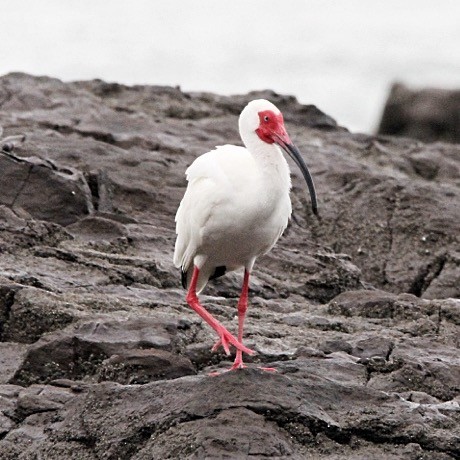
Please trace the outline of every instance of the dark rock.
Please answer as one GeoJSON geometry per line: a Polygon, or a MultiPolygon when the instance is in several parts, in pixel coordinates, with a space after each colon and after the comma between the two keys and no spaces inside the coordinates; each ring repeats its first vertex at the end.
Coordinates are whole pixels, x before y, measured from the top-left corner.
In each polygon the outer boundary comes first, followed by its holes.
{"type": "MultiPolygon", "coordinates": [[[[229,455],[244,457],[251,455],[305,458],[333,442],[336,456],[348,452],[351,435],[388,443],[393,437],[408,445],[416,438],[421,448],[454,454],[458,448],[458,427],[454,429],[452,415],[439,417],[435,412],[425,411],[424,415],[412,410],[409,403],[360,386],[348,385],[318,377],[300,379],[257,371],[241,371],[222,375],[218,377],[194,377],[138,386],[123,386],[111,383],[94,385],[88,393],[70,400],[65,411],[61,411],[62,422],[55,423],[47,438],[34,443],[27,448],[43,455],[53,452],[52,447],[59,446],[59,454],[77,449],[84,458],[89,448],[95,457],[130,458],[196,458],[211,454],[215,457],[229,455]],[[450,430],[445,444],[439,437],[449,426],[450,430]],[[361,408],[362,399],[366,399],[366,408],[361,408]],[[78,439],[78,445],[66,443],[78,439]],[[402,415],[395,420],[395,411],[402,415]],[[114,421],[108,425],[107,419],[114,421]],[[102,420],[100,414],[106,414],[102,420]]],[[[0,448],[8,448],[8,438],[13,438],[14,429],[0,448]]],[[[50,459],[57,458],[56,454],[51,454],[50,459]]]]}
{"type": "Polygon", "coordinates": [[[372,374],[368,386],[385,391],[403,392],[412,391],[421,391],[444,401],[449,401],[460,394],[460,360],[457,348],[453,346],[441,346],[429,339],[416,338],[414,339],[407,339],[396,344],[391,355],[391,361],[399,363],[388,375],[387,370],[381,373],[372,374]]]}
{"type": "Polygon", "coordinates": [[[455,299],[451,298],[453,299],[448,299],[440,303],[439,308],[440,306],[440,315],[441,319],[445,320],[452,323],[456,325],[460,325],[460,299],[455,299]]]}
{"type": "Polygon", "coordinates": [[[21,366],[11,380],[11,383],[25,384],[47,382],[61,378],[78,379],[87,376],[94,376],[102,368],[101,380],[105,380],[103,376],[112,373],[115,381],[129,379],[129,367],[145,368],[139,379],[143,379],[148,375],[159,377],[166,372],[171,379],[173,375],[193,373],[193,369],[187,360],[172,356],[154,352],[148,353],[139,350],[146,348],[158,348],[164,350],[172,350],[177,339],[179,323],[175,320],[163,318],[140,318],[116,320],[102,318],[98,320],[88,321],[45,336],[30,347],[21,366]],[[164,370],[168,363],[172,364],[175,359],[175,369],[164,370]],[[136,349],[138,354],[127,353],[136,349]],[[112,356],[112,360],[105,361],[112,356]],[[118,370],[116,364],[120,364],[118,370]]]}
{"type": "Polygon", "coordinates": [[[7,383],[11,379],[22,363],[25,354],[27,349],[27,346],[23,344],[11,342],[0,342],[0,367],[1,371],[0,376],[0,385],[7,383]]]}
{"type": "MultiPolygon", "coordinates": [[[[343,130],[304,129],[311,122],[311,126],[321,125],[318,114],[305,118],[300,114],[311,111],[291,98],[267,92],[229,98],[207,94],[188,95],[176,89],[161,87],[120,87],[101,99],[99,81],[65,85],[54,80],[36,82],[32,77],[12,75],[3,78],[3,85],[27,97],[31,92],[36,94],[27,109],[15,98],[8,101],[8,106],[31,119],[39,119],[43,129],[36,129],[18,149],[18,156],[38,156],[101,176],[110,189],[107,210],[155,223],[156,228],[172,231],[171,218],[181,197],[184,181],[183,171],[196,155],[222,142],[240,142],[236,130],[236,114],[251,97],[271,97],[284,110],[287,120],[293,124],[299,147],[306,151],[321,197],[321,225],[309,213],[303,187],[295,169],[293,201],[295,233],[287,232],[283,245],[278,245],[283,260],[290,260],[285,248],[295,245],[310,258],[317,252],[298,243],[313,237],[322,248],[326,243],[337,252],[345,252],[353,257],[352,263],[362,269],[360,280],[354,269],[330,260],[336,267],[322,279],[315,279],[311,272],[299,289],[302,294],[314,297],[317,290],[325,302],[345,289],[358,288],[361,280],[397,292],[402,290],[421,295],[435,280],[445,280],[442,286],[456,296],[459,276],[457,268],[445,271],[439,264],[450,258],[455,243],[449,236],[460,232],[457,206],[460,171],[458,163],[458,147],[440,144],[425,146],[408,140],[380,139],[350,134],[343,130]],[[428,181],[413,183],[412,178],[421,178],[412,159],[421,155],[437,158],[436,176],[428,181]],[[188,112],[191,107],[203,115],[186,121],[181,117],[171,117],[171,104],[188,112]],[[134,134],[143,139],[139,145],[117,145],[117,138],[134,134]],[[135,167],[141,164],[143,172],[140,176],[135,167]],[[50,97],[60,105],[49,105],[50,97]],[[45,109],[37,104],[46,99],[45,109]],[[101,113],[95,122],[93,113],[101,113]],[[28,84],[27,90],[21,88],[21,84],[28,84]]],[[[98,199],[97,186],[93,186],[93,198],[98,199]]]]}
{"type": "Polygon", "coordinates": [[[302,357],[309,357],[322,358],[326,357],[326,355],[323,351],[310,347],[300,346],[296,351],[294,356],[297,358],[302,357]]]}
{"type": "Polygon", "coordinates": [[[0,184],[0,204],[13,208],[22,208],[38,219],[52,222],[64,225],[75,222],[79,217],[89,214],[93,209],[88,185],[81,172],[70,167],[63,170],[58,169],[53,163],[35,158],[17,157],[0,151],[0,168],[2,172],[2,180],[0,184]]]}
{"type": "MultiPolygon", "coordinates": [[[[453,253],[441,258],[434,266],[428,268],[432,272],[429,272],[430,276],[422,297],[427,299],[446,298],[451,298],[458,297],[458,291],[454,284],[458,281],[458,273],[460,269],[460,252],[453,252],[453,253]]],[[[426,281],[427,276],[424,276],[426,281]]],[[[426,275],[423,272],[422,275],[426,275]]]]}
{"type": "Polygon", "coordinates": [[[202,369],[209,366],[217,364],[220,362],[221,358],[218,354],[212,352],[210,345],[208,343],[204,343],[192,343],[187,346],[185,350],[185,355],[198,369],[202,369]]]}
{"type": "MultiPolygon", "coordinates": [[[[275,422],[265,419],[265,417],[245,408],[229,408],[221,411],[211,419],[201,419],[193,420],[172,428],[148,441],[145,446],[136,456],[141,459],[154,458],[163,458],[170,456],[177,458],[190,458],[191,454],[194,458],[242,458],[247,457],[262,458],[266,457],[271,458],[296,457],[294,444],[291,438],[291,434],[280,429],[275,422]],[[181,442],[176,441],[181,438],[181,442]]],[[[309,430],[304,428],[302,434],[303,438],[309,437],[313,438],[309,430]]],[[[294,426],[290,429],[294,431],[294,426]]]]}
{"type": "MultiPolygon", "coordinates": [[[[418,90],[413,90],[400,83],[396,83],[392,87],[386,103],[378,130],[379,134],[396,135],[416,138],[426,142],[441,141],[460,143],[460,119],[458,115],[460,111],[460,90],[447,90],[430,88],[418,90]]],[[[423,168],[432,166],[419,165],[423,168]]]]}
{"type": "Polygon", "coordinates": [[[351,354],[358,357],[363,358],[382,357],[380,358],[388,359],[394,347],[394,342],[386,337],[375,336],[360,340],[355,344],[351,353],[351,354]]]}
{"type": "Polygon", "coordinates": [[[414,296],[405,294],[398,296],[386,292],[375,290],[369,291],[363,290],[361,291],[351,291],[345,292],[337,296],[329,303],[328,308],[329,313],[347,316],[361,316],[371,318],[387,318],[399,320],[416,319],[424,318],[426,316],[432,316],[437,317],[439,313],[439,307],[434,303],[422,300],[414,296]]]}
{"type": "MultiPolygon", "coordinates": [[[[23,209],[17,208],[13,210],[6,206],[0,205],[0,232],[1,238],[0,247],[2,252],[13,252],[19,248],[30,248],[38,243],[43,244],[55,245],[72,238],[70,234],[59,225],[43,221],[37,221],[31,218],[31,215],[23,209]]],[[[1,275],[10,278],[12,276],[5,275],[1,275]]]]}
{"type": "MultiPolygon", "coordinates": [[[[46,332],[48,332],[63,328],[80,317],[85,316],[70,304],[60,301],[59,297],[48,292],[46,288],[36,279],[37,287],[25,287],[16,294],[14,298],[14,302],[11,306],[7,320],[4,325],[3,336],[4,340],[22,343],[33,343],[46,332]]],[[[16,280],[29,284],[30,277],[27,280],[23,277],[16,280]]]]}
{"type": "Polygon", "coordinates": [[[98,216],[93,216],[81,219],[77,223],[67,226],[67,230],[73,235],[91,241],[116,239],[127,235],[127,231],[121,223],[98,216]]]}
{"type": "Polygon", "coordinates": [[[16,426],[16,421],[14,415],[15,410],[19,394],[22,389],[20,386],[4,384],[0,384],[0,440],[11,430],[16,426]]]}
{"type": "Polygon", "coordinates": [[[448,235],[460,234],[460,220],[454,203],[460,199],[460,193],[457,186],[430,182],[422,182],[407,178],[394,178],[373,176],[368,169],[350,174],[348,178],[331,170],[326,174],[333,190],[327,197],[321,225],[313,225],[312,230],[316,240],[329,245],[336,251],[350,254],[354,263],[361,269],[361,281],[372,283],[376,287],[394,292],[408,292],[420,297],[438,295],[443,297],[460,295],[458,288],[460,272],[456,263],[445,264],[447,260],[456,260],[457,245],[456,238],[448,235]],[[429,290],[432,283],[443,285],[445,295],[439,288],[430,295],[429,290]],[[328,214],[328,208],[339,210],[339,215],[328,214]]]}
{"type": "Polygon", "coordinates": [[[39,385],[31,385],[31,386],[20,391],[18,397],[16,406],[15,417],[19,419],[23,419],[33,414],[45,412],[56,411],[62,407],[67,402],[75,396],[70,390],[51,386],[39,385]]]}
{"type": "Polygon", "coordinates": [[[190,360],[186,358],[164,350],[156,349],[143,349],[141,350],[129,350],[113,355],[102,363],[99,373],[99,381],[103,381],[108,380],[126,384],[144,384],[155,380],[172,379],[188,375],[194,375],[196,372],[190,360]]]}
{"type": "Polygon", "coordinates": [[[426,393],[418,391],[411,391],[407,392],[404,392],[400,393],[400,396],[408,401],[413,402],[417,404],[438,404],[440,401],[436,398],[426,393]]]}
{"type": "Polygon", "coordinates": [[[8,283],[0,284],[0,340],[3,340],[5,326],[10,316],[11,308],[14,303],[14,299],[16,294],[21,288],[21,286],[15,283],[8,283]]]}
{"type": "Polygon", "coordinates": [[[319,350],[327,355],[335,352],[342,351],[346,353],[351,354],[353,348],[351,344],[341,339],[335,340],[328,340],[320,344],[319,350]]]}
{"type": "MultiPolygon", "coordinates": [[[[311,458],[406,458],[443,459],[459,457],[459,375],[460,279],[459,248],[460,146],[444,143],[425,144],[411,139],[349,133],[315,107],[302,105],[292,97],[265,91],[230,97],[157,86],[127,86],[98,80],[72,83],[15,73],[0,78],[1,161],[7,169],[0,204],[0,454],[2,460],[133,458],[311,458]],[[218,337],[186,304],[178,270],[173,266],[174,214],[185,189],[184,171],[197,155],[225,143],[241,144],[237,129],[237,115],[248,100],[259,97],[269,98],[282,109],[289,130],[312,172],[318,193],[320,221],[313,216],[302,176],[292,167],[292,220],[274,249],[256,262],[251,278],[250,297],[243,342],[259,353],[246,359],[249,369],[226,373],[234,357],[210,350],[218,337]],[[272,374],[259,368],[276,368],[272,374]],[[208,377],[216,369],[221,375],[208,377]],[[21,387],[1,383],[18,382],[21,387]]],[[[232,333],[237,332],[237,303],[243,275],[237,271],[209,283],[200,300],[232,333]]]]}
{"type": "Polygon", "coordinates": [[[274,290],[283,293],[283,285],[288,281],[293,284],[290,291],[309,299],[314,299],[321,302],[327,302],[340,293],[350,289],[357,289],[361,287],[361,274],[359,269],[349,261],[349,257],[341,254],[332,254],[325,251],[309,255],[307,249],[284,249],[276,248],[263,258],[265,266],[257,276],[264,282],[264,295],[274,290]],[[279,279],[273,279],[270,273],[280,273],[279,279]]]}
{"type": "Polygon", "coordinates": [[[307,320],[307,318],[297,314],[292,314],[282,318],[282,321],[287,324],[291,326],[298,326],[306,324],[307,320]]]}
{"type": "Polygon", "coordinates": [[[303,347],[296,351],[295,358],[290,360],[275,363],[279,372],[300,380],[313,378],[312,379],[320,380],[327,375],[327,379],[339,384],[356,385],[358,386],[365,385],[367,381],[367,374],[366,367],[360,363],[356,358],[343,351],[337,351],[327,354],[320,350],[316,350],[303,347]]]}

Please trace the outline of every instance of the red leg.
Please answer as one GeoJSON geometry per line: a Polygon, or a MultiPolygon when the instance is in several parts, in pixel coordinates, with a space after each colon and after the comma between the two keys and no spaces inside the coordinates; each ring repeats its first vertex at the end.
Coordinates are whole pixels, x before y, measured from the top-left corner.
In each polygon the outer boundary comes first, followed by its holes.
{"type": "Polygon", "coordinates": [[[246,347],[238,340],[218,321],[200,304],[196,292],[196,287],[199,274],[199,269],[195,266],[186,299],[191,308],[217,332],[220,338],[219,342],[212,348],[215,350],[217,346],[222,345],[226,353],[230,355],[229,344],[233,345],[237,350],[237,356],[243,352],[250,354],[254,354],[254,351],[246,347]]]}
{"type": "MultiPolygon", "coordinates": [[[[249,271],[245,270],[242,290],[238,304],[238,341],[242,344],[243,336],[243,332],[244,322],[248,304],[249,275],[249,271]]],[[[245,368],[246,366],[243,362],[242,358],[242,354],[240,350],[237,350],[235,360],[232,366],[231,370],[245,368]]]]}

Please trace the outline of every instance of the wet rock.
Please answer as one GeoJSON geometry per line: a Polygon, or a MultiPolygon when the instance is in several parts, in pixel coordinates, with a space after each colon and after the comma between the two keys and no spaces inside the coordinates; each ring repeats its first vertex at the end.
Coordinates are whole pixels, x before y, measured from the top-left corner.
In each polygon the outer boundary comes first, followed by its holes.
{"type": "Polygon", "coordinates": [[[439,400],[436,398],[426,393],[418,391],[410,391],[408,392],[404,392],[400,393],[400,396],[406,400],[418,404],[438,404],[439,400]]]}
{"type": "Polygon", "coordinates": [[[422,297],[427,299],[448,298],[458,297],[458,291],[454,286],[458,279],[458,275],[460,268],[460,253],[454,252],[446,257],[440,259],[432,272],[434,276],[430,279],[427,287],[423,292],[422,297]]]}
{"type": "Polygon", "coordinates": [[[460,142],[460,122],[458,115],[460,108],[460,91],[429,88],[417,90],[411,89],[400,83],[396,83],[392,87],[385,106],[378,131],[381,134],[395,135],[413,137],[428,142],[439,141],[460,142]]]}
{"type": "MultiPolygon", "coordinates": [[[[42,336],[46,332],[52,331],[63,328],[77,319],[86,315],[80,311],[73,305],[67,302],[62,302],[59,297],[50,293],[46,289],[32,288],[28,287],[20,290],[14,297],[14,302],[11,306],[7,320],[4,325],[3,335],[3,339],[9,341],[23,343],[32,343],[42,336]]],[[[20,278],[19,281],[25,282],[24,278],[20,278]]]]}
{"type": "Polygon", "coordinates": [[[2,414],[0,414],[0,437],[4,437],[6,433],[8,433],[15,425],[15,423],[9,418],[2,414]]]}
{"type": "Polygon", "coordinates": [[[371,318],[388,318],[397,320],[418,319],[428,316],[437,317],[439,310],[436,304],[421,300],[414,296],[403,294],[399,296],[386,292],[375,290],[370,291],[366,290],[360,291],[350,291],[340,294],[331,301],[328,306],[328,312],[332,314],[337,314],[347,316],[361,316],[371,318]]]}
{"type": "Polygon", "coordinates": [[[302,357],[318,357],[323,358],[326,356],[324,352],[320,350],[310,347],[300,346],[296,351],[294,356],[297,358],[302,357]]]}
{"type": "Polygon", "coordinates": [[[288,296],[291,292],[309,299],[313,299],[326,303],[340,293],[352,289],[357,289],[361,287],[361,273],[358,267],[351,263],[348,256],[341,254],[333,254],[326,252],[317,252],[312,255],[308,254],[308,250],[296,249],[297,250],[276,248],[264,258],[264,267],[257,276],[264,282],[264,295],[271,290],[275,289],[277,293],[283,293],[283,285],[288,279],[292,287],[286,292],[288,296]],[[271,273],[275,272],[281,275],[278,279],[272,279],[271,273]]]}
{"type": "Polygon", "coordinates": [[[34,158],[17,157],[11,154],[6,155],[3,151],[0,155],[0,168],[2,172],[2,178],[0,192],[0,204],[13,208],[22,208],[38,219],[65,225],[76,221],[79,217],[89,214],[93,209],[89,188],[81,172],[70,167],[60,170],[52,163],[34,158]]]}
{"type": "MultiPolygon", "coordinates": [[[[0,459],[14,459],[183,458],[222,457],[350,459],[361,458],[458,458],[458,440],[460,289],[459,248],[460,150],[457,144],[425,143],[406,138],[352,134],[315,107],[302,105],[292,97],[265,91],[230,97],[157,86],[127,86],[99,81],[64,83],[58,80],[15,73],[0,78],[0,125],[4,127],[1,160],[9,174],[0,206],[0,459]],[[187,306],[178,271],[172,264],[175,213],[186,186],[184,171],[197,155],[225,143],[241,144],[237,129],[237,115],[248,100],[258,97],[269,98],[283,110],[288,128],[308,164],[317,186],[321,219],[314,218],[302,176],[292,167],[292,220],[274,250],[257,261],[253,271],[243,341],[259,353],[245,359],[249,369],[226,373],[234,357],[210,350],[218,336],[187,306]],[[276,368],[272,374],[259,368],[276,368]]],[[[232,333],[237,334],[237,303],[243,275],[237,271],[208,284],[200,300],[232,333]]]]}
{"type": "Polygon", "coordinates": [[[98,216],[93,216],[81,219],[77,223],[67,226],[68,231],[75,236],[91,241],[116,239],[127,235],[127,231],[121,223],[98,216]]]}
{"type": "Polygon", "coordinates": [[[0,385],[8,382],[10,378],[12,378],[14,374],[18,369],[22,363],[25,354],[27,349],[27,346],[23,344],[12,342],[0,342],[0,385]]]}
{"type": "MultiPolygon", "coordinates": [[[[23,209],[17,208],[13,210],[6,206],[0,206],[0,233],[1,237],[0,246],[3,254],[13,252],[19,248],[29,248],[35,245],[39,242],[43,244],[55,245],[72,238],[70,234],[61,226],[50,222],[32,220],[31,215],[23,209]]],[[[1,273],[1,276],[5,276],[11,280],[10,276],[1,273]]],[[[3,271],[5,267],[1,267],[3,271]]]]}
{"type": "Polygon", "coordinates": [[[193,458],[210,452],[217,457],[228,454],[229,450],[236,456],[243,456],[290,455],[294,458],[303,458],[332,442],[336,447],[335,454],[347,453],[353,435],[364,440],[378,439],[387,442],[394,437],[407,445],[416,438],[420,446],[439,452],[454,453],[458,447],[452,415],[441,416],[428,412],[422,415],[402,400],[395,399],[371,389],[349,386],[320,377],[298,380],[294,377],[266,374],[261,371],[244,371],[219,375],[219,386],[212,377],[191,377],[145,385],[125,386],[109,383],[93,386],[88,393],[71,400],[61,415],[65,420],[55,425],[47,438],[28,447],[40,453],[51,452],[52,446],[59,446],[62,453],[74,448],[84,456],[90,450],[96,457],[102,455],[123,458],[151,458],[153,452],[160,457],[193,458]],[[448,426],[452,430],[445,445],[438,437],[448,426]],[[99,417],[102,412],[114,422],[109,425],[99,417]],[[363,397],[367,402],[365,410],[359,406],[363,397]],[[78,446],[67,441],[78,438],[78,446]],[[395,411],[402,414],[395,419],[395,411]]]}
{"type": "Polygon", "coordinates": [[[393,306],[396,298],[393,294],[380,291],[349,291],[335,297],[330,303],[328,309],[329,313],[340,314],[346,316],[367,316],[380,318],[383,317],[391,317],[393,314],[393,306]]]}
{"type": "Polygon", "coordinates": [[[0,279],[0,339],[3,339],[6,324],[9,319],[11,311],[11,308],[14,303],[14,299],[16,294],[21,288],[21,286],[15,283],[11,283],[6,280],[3,284],[0,279]]]}
{"type": "Polygon", "coordinates": [[[19,419],[23,419],[37,413],[50,412],[56,411],[62,407],[67,402],[74,397],[74,395],[71,390],[51,386],[37,385],[32,385],[27,388],[20,391],[18,397],[15,412],[15,417],[19,419]]]}
{"type": "MultiPolygon", "coordinates": [[[[446,265],[445,260],[455,260],[458,249],[457,238],[448,236],[460,233],[458,210],[454,203],[460,199],[458,187],[459,177],[458,162],[452,157],[451,178],[438,177],[432,181],[421,180],[410,165],[398,165],[401,151],[407,151],[411,146],[397,144],[391,139],[385,155],[376,155],[363,140],[355,138],[340,155],[358,148],[362,155],[359,160],[352,154],[353,160],[357,159],[356,164],[336,154],[334,167],[323,160],[324,175],[319,180],[327,181],[329,192],[323,199],[323,218],[320,225],[310,219],[306,221],[316,241],[331,247],[337,252],[347,253],[361,270],[361,281],[370,283],[375,287],[396,293],[408,292],[422,298],[434,282],[441,280],[447,296],[459,297],[458,282],[460,273],[455,264],[446,265]],[[343,170],[337,172],[341,162],[343,170]]],[[[294,205],[294,212],[302,212],[302,207],[294,205]]],[[[457,145],[451,148],[451,155],[456,155],[457,145]]],[[[450,157],[445,153],[446,161],[450,166],[450,157]]],[[[437,295],[447,297],[437,290],[437,295]]],[[[443,152],[449,148],[439,147],[443,152]]]]}
{"type": "Polygon", "coordinates": [[[372,374],[368,386],[385,391],[403,392],[412,391],[421,391],[444,401],[450,400],[459,395],[460,389],[460,361],[456,347],[448,346],[441,347],[431,340],[420,338],[401,341],[396,344],[391,355],[391,361],[398,364],[392,369],[388,369],[372,374]]]}
{"type": "Polygon", "coordinates": [[[16,422],[14,414],[19,394],[22,389],[20,386],[4,384],[0,384],[0,440],[10,431],[16,426],[16,422]]]}
{"type": "Polygon", "coordinates": [[[198,369],[202,369],[209,366],[217,364],[220,362],[221,358],[218,354],[212,352],[210,345],[207,343],[200,342],[202,343],[192,343],[188,345],[185,350],[185,355],[198,369]]]}
{"type": "MultiPolygon", "coordinates": [[[[422,295],[436,279],[446,279],[442,286],[456,296],[459,276],[459,270],[438,270],[443,258],[449,259],[456,243],[448,236],[459,232],[457,209],[459,176],[458,147],[443,145],[423,145],[413,142],[351,134],[321,120],[325,116],[316,109],[299,104],[291,97],[264,92],[230,98],[208,94],[186,94],[175,88],[117,86],[116,92],[100,93],[100,82],[85,82],[67,85],[51,80],[38,82],[29,76],[14,74],[3,78],[2,84],[20,94],[35,93],[33,109],[24,115],[24,104],[15,98],[8,101],[9,107],[28,120],[40,119],[42,129],[35,130],[18,149],[18,155],[42,157],[89,172],[89,177],[104,177],[102,181],[92,180],[93,201],[100,199],[99,184],[109,190],[106,209],[146,221],[150,220],[170,232],[172,227],[169,216],[174,213],[184,186],[183,171],[196,155],[222,142],[240,142],[236,130],[236,114],[251,97],[273,97],[283,110],[309,160],[316,182],[321,195],[321,224],[309,214],[301,179],[294,168],[294,221],[296,246],[303,250],[298,240],[314,239],[321,246],[327,245],[336,251],[352,255],[352,264],[362,270],[361,279],[339,264],[334,271],[321,279],[313,278],[299,288],[301,293],[313,297],[317,289],[326,301],[345,289],[358,288],[361,280],[397,292],[402,290],[422,295]],[[415,157],[428,155],[436,161],[436,175],[427,182],[413,183],[412,178],[422,178],[414,164],[415,157]],[[117,137],[134,133],[149,139],[156,145],[117,145],[117,137]],[[170,111],[171,104],[187,111],[192,107],[203,115],[187,121],[170,111]],[[61,104],[54,108],[45,103],[44,108],[34,105],[51,98],[61,104]],[[135,169],[142,164],[143,174],[135,169]],[[27,84],[27,89],[21,89],[21,84],[27,84]]],[[[293,246],[287,231],[282,258],[290,260],[285,248],[293,246]]]]}
{"type": "MultiPolygon", "coordinates": [[[[267,420],[263,416],[245,408],[221,410],[213,420],[202,419],[192,420],[178,427],[173,427],[146,443],[145,447],[135,456],[140,459],[145,459],[153,457],[163,458],[169,455],[180,459],[192,455],[196,458],[203,457],[211,457],[218,458],[223,456],[234,457],[275,458],[292,457],[295,451],[295,446],[288,433],[281,431],[275,422],[267,420]],[[183,440],[180,444],[176,442],[170,443],[176,438],[183,440]],[[244,419],[244,425],[240,421],[244,419]]],[[[305,433],[301,433],[305,437],[311,435],[308,429],[304,429],[305,433]]]]}
{"type": "Polygon", "coordinates": [[[320,351],[321,351],[327,355],[335,352],[342,351],[349,354],[352,352],[353,348],[351,344],[341,339],[336,339],[338,340],[329,340],[324,342],[320,344],[320,351]]]}
{"type": "Polygon", "coordinates": [[[452,298],[453,299],[448,299],[441,301],[443,302],[438,302],[440,309],[440,315],[441,319],[445,320],[452,323],[456,325],[460,325],[460,299],[456,299],[452,298]]]}
{"type": "Polygon", "coordinates": [[[155,380],[172,379],[188,375],[192,375],[196,373],[191,361],[186,358],[164,350],[156,349],[143,349],[125,351],[114,355],[102,362],[99,374],[99,381],[109,380],[125,384],[144,384],[155,380]]]}
{"type": "Polygon", "coordinates": [[[104,380],[104,375],[113,375],[113,380],[128,379],[129,368],[144,370],[138,379],[143,380],[148,375],[159,378],[166,373],[171,379],[173,375],[189,374],[193,369],[186,360],[167,354],[143,351],[142,349],[157,348],[161,350],[172,350],[177,340],[179,323],[175,320],[163,318],[140,318],[117,320],[102,318],[73,325],[61,331],[46,335],[29,348],[22,365],[11,380],[12,383],[26,384],[44,382],[65,378],[78,379],[87,376],[95,376],[101,368],[101,379],[104,380]],[[172,367],[167,372],[168,362],[172,367]],[[112,356],[111,360],[105,361],[112,356]]]}
{"type": "Polygon", "coordinates": [[[355,345],[352,350],[351,354],[358,357],[366,359],[366,358],[379,357],[386,359],[388,359],[394,347],[394,342],[387,338],[376,336],[365,339],[359,340],[355,345]]]}

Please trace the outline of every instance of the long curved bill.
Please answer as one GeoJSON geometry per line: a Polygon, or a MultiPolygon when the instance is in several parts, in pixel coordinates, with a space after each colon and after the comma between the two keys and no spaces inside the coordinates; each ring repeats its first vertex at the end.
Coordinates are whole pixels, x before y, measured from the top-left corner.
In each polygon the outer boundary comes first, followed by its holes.
{"type": "Polygon", "coordinates": [[[279,137],[275,141],[293,160],[297,165],[301,171],[306,182],[308,187],[311,199],[312,209],[313,213],[318,216],[317,200],[315,188],[313,180],[309,171],[299,151],[294,144],[285,141],[279,137]]]}

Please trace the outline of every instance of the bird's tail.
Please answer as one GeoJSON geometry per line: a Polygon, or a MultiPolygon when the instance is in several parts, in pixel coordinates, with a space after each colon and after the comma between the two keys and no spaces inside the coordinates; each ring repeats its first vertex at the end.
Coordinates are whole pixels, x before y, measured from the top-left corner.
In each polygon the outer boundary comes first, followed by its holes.
{"type": "Polygon", "coordinates": [[[188,289],[193,271],[191,266],[188,270],[186,268],[184,271],[184,267],[181,267],[181,280],[182,286],[184,289],[188,289]]]}
{"type": "MultiPolygon", "coordinates": [[[[209,280],[212,280],[222,276],[226,273],[226,266],[221,266],[217,267],[214,267],[211,273],[204,269],[201,268],[197,283],[197,293],[200,293],[204,288],[209,280]]],[[[193,272],[194,266],[192,265],[185,269],[181,266],[181,281],[183,288],[187,290],[189,288],[193,272]]]]}

